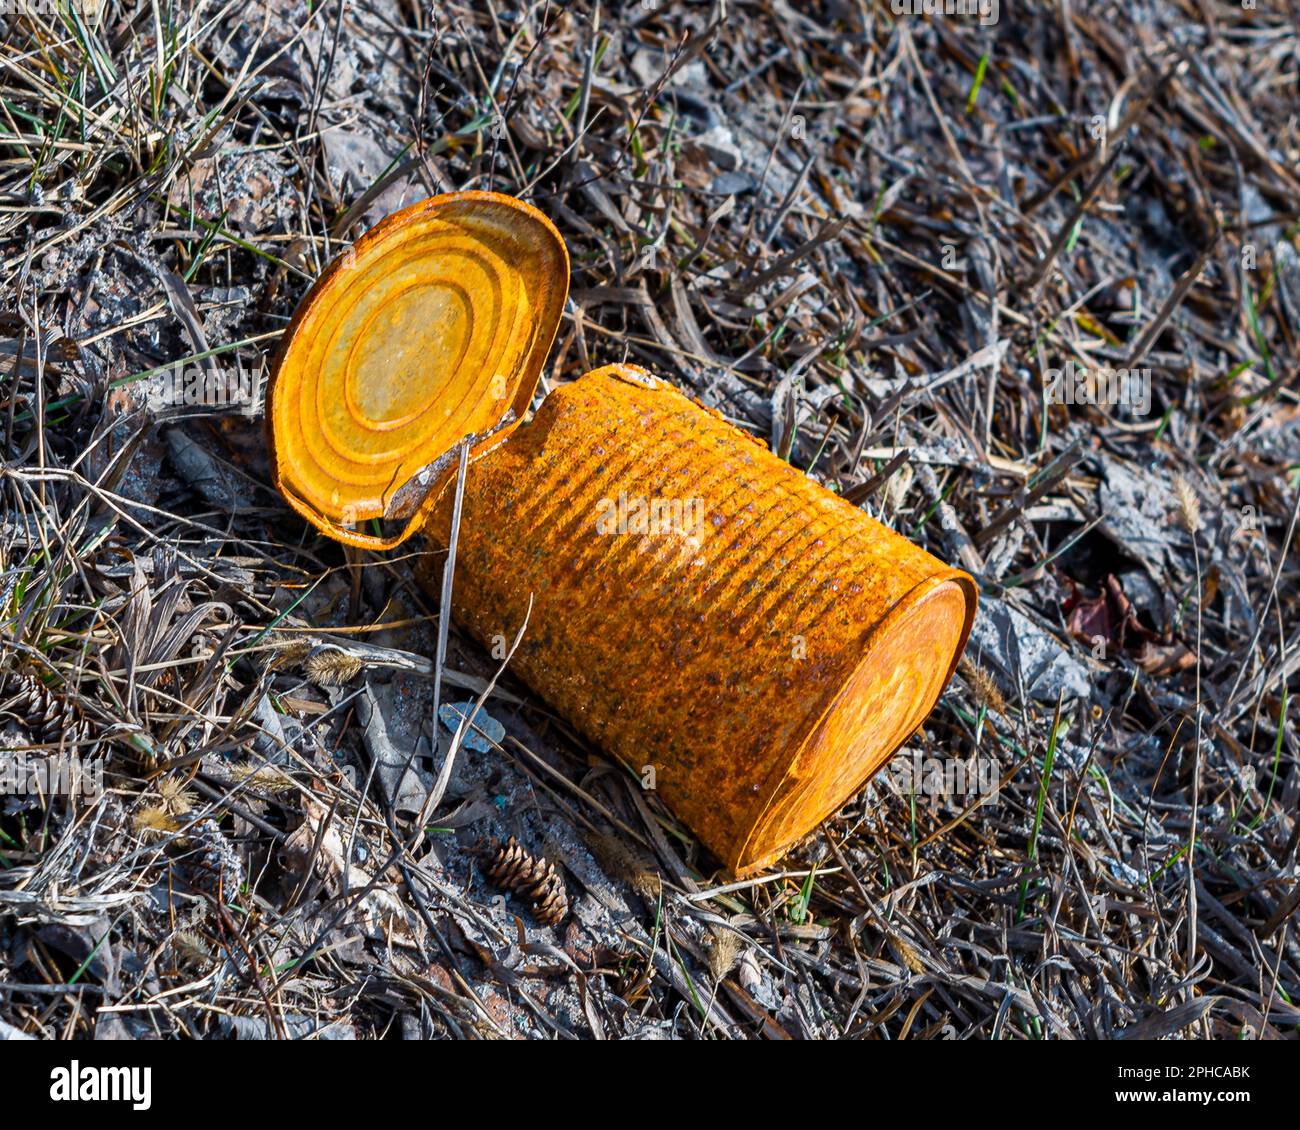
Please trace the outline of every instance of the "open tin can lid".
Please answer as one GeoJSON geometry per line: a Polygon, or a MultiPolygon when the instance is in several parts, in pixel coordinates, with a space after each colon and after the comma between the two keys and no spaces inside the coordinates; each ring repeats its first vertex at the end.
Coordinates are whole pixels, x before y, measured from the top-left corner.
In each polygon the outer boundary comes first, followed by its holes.
{"type": "Polygon", "coordinates": [[[280,344],[266,396],[274,482],[295,510],[329,536],[360,547],[392,548],[418,528],[454,474],[463,444],[476,459],[504,440],[525,415],[560,320],[568,288],[568,257],[562,237],[546,217],[530,204],[496,193],[464,192],[433,197],[387,217],[331,263],[300,304],[280,344]],[[395,536],[370,535],[361,527],[373,519],[404,520],[395,536]]]}

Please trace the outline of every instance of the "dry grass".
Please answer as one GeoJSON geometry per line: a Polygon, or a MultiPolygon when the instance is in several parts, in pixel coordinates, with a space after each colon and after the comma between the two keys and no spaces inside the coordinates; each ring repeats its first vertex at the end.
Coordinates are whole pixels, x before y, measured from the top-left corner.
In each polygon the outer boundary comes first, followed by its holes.
{"type": "MultiPolygon", "coordinates": [[[[102,797],[0,797],[0,1021],[30,1035],[907,1037],[1295,1036],[1300,1022],[1298,727],[1286,700],[1300,666],[1295,528],[1300,489],[1297,29],[1291,17],[1213,0],[1005,5],[1001,21],[895,19],[884,3],[500,7],[402,2],[107,3],[101,17],[0,14],[0,440],[0,634],[7,747],[107,759],[102,797]],[[553,385],[625,356],[681,383],[895,528],[975,574],[1018,638],[983,634],[913,748],[947,758],[994,758],[1004,782],[995,805],[867,788],[770,875],[723,886],[696,845],[625,773],[597,760],[507,672],[484,707],[508,729],[461,748],[442,803],[419,814],[434,769],[431,678],[438,604],[412,586],[409,555],[364,562],[311,534],[269,489],[259,420],[235,411],[150,404],[170,363],[259,370],[309,280],[383,211],[436,191],[487,187],[528,196],[558,222],[573,256],[572,297],[546,379],[553,385]],[[563,870],[573,915],[550,931],[484,879],[484,852],[510,835],[563,870]],[[1149,368],[1149,405],[1052,403],[1046,369],[1149,368]],[[417,800],[397,789],[412,753],[417,800]]],[[[498,665],[452,633],[440,698],[477,699],[498,665]]]]}

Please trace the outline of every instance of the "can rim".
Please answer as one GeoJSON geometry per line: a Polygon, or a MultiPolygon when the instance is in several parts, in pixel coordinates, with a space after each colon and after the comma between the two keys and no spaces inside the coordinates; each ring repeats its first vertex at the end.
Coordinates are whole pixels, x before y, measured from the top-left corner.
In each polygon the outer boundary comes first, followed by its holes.
{"type": "Polygon", "coordinates": [[[761,790],[751,818],[745,822],[745,833],[729,847],[723,861],[730,873],[740,878],[760,871],[784,853],[862,789],[893,757],[930,714],[957,667],[968,643],[978,608],[978,586],[971,575],[959,569],[948,568],[924,578],[897,600],[865,638],[861,655],[850,673],[831,693],[791,755],[771,771],[761,790]],[[821,731],[827,719],[849,693],[859,673],[871,661],[874,644],[884,639],[924,601],[942,587],[955,583],[964,597],[965,612],[955,648],[942,678],[936,681],[933,701],[929,702],[916,725],[849,787],[843,796],[835,798],[812,826],[763,846],[760,854],[750,858],[751,850],[767,828],[778,808],[782,788],[807,747],[821,731]]]}

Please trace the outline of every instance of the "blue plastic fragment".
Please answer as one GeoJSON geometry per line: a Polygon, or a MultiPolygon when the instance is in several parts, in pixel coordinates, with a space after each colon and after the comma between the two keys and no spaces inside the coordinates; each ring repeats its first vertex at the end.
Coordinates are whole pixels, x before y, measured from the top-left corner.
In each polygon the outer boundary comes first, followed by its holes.
{"type": "Polygon", "coordinates": [[[442,704],[439,709],[439,718],[445,728],[454,733],[463,719],[473,717],[473,725],[467,727],[462,739],[462,745],[467,749],[479,752],[489,752],[505,738],[505,727],[482,708],[474,715],[474,702],[467,702],[442,704]]]}

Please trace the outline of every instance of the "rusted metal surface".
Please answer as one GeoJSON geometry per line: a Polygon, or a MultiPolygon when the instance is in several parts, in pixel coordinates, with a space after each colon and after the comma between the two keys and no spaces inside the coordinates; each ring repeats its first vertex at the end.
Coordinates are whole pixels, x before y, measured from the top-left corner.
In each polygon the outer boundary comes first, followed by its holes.
{"type": "Polygon", "coordinates": [[[276,482],[292,505],[326,534],[354,545],[389,549],[420,528],[445,544],[449,524],[448,473],[464,444],[471,453],[455,576],[454,615],[490,647],[513,639],[528,615],[528,628],[513,662],[516,670],[581,732],[654,786],[675,815],[735,874],[765,865],[844,803],[921,723],[951,675],[969,632],[976,604],[975,584],[771,454],[765,446],[662,381],[632,366],[609,366],[553,391],[529,423],[521,425],[567,294],[567,253],[556,229],[532,206],[485,192],[433,198],[387,219],[327,270],[302,303],[283,341],[268,396],[276,482]],[[375,536],[358,527],[369,518],[409,519],[396,537],[375,536]]]}
{"type": "MultiPolygon", "coordinates": [[[[951,674],[968,634],[977,596],[974,583],[792,468],[742,431],[642,370],[613,365],[553,391],[529,424],[469,470],[457,559],[453,614],[489,647],[515,637],[533,601],[528,627],[513,668],[589,739],[653,782],[669,809],[736,874],[765,865],[846,801],[924,720],[951,674]]],[[[434,514],[433,538],[446,539],[447,505],[434,514]]]]}

